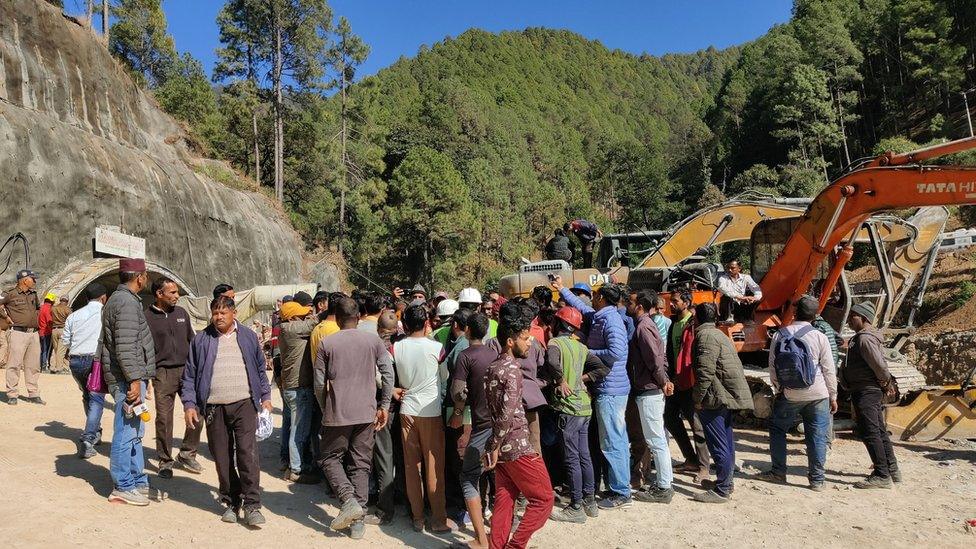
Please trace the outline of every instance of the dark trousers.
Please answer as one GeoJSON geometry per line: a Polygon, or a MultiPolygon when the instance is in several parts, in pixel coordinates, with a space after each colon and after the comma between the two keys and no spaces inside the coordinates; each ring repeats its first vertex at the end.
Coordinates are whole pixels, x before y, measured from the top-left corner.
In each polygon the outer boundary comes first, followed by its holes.
{"type": "Polygon", "coordinates": [[[445,425],[444,429],[445,437],[445,468],[446,490],[446,507],[452,512],[460,512],[466,509],[465,499],[460,480],[463,468],[463,459],[472,434],[471,425],[464,425],[457,430],[445,425]]]}
{"type": "Polygon", "coordinates": [[[51,348],[51,335],[41,335],[39,339],[40,343],[40,362],[42,369],[46,371],[49,367],[51,348]]]}
{"type": "MultiPolygon", "coordinates": [[[[608,467],[609,466],[601,448],[600,443],[599,429],[596,421],[591,421],[588,430],[588,442],[594,477],[594,485],[598,490],[602,480],[605,481],[606,487],[609,491],[608,467]]],[[[596,417],[597,413],[597,403],[595,398],[591,401],[592,417],[596,417]]]]}
{"type": "Polygon", "coordinates": [[[652,455],[644,436],[640,414],[637,407],[635,398],[632,394],[628,399],[626,411],[627,432],[631,450],[631,487],[637,491],[647,484],[651,478],[649,474],[652,455]]]}
{"type": "MultiPolygon", "coordinates": [[[[181,377],[185,366],[165,367],[161,366],[156,368],[156,372],[153,383],[156,416],[155,423],[155,440],[158,465],[160,469],[173,467],[172,444],[174,429],[174,412],[175,400],[179,391],[181,377]]],[[[196,457],[204,425],[201,424],[192,429],[186,428],[179,454],[179,458],[192,458],[196,457]]]]}
{"type": "Polygon", "coordinates": [[[666,397],[664,420],[666,428],[677,443],[686,462],[696,463],[702,467],[706,468],[710,465],[709,448],[706,442],[702,424],[694,409],[694,403],[692,397],[692,389],[676,391],[670,396],[666,397]],[[689,438],[685,427],[684,420],[688,420],[691,425],[694,439],[694,446],[689,438]]]}
{"type": "Polygon", "coordinates": [[[735,461],[735,449],[731,411],[725,408],[710,410],[702,410],[698,412],[704,431],[706,444],[716,467],[716,483],[714,491],[724,496],[731,494],[733,487],[733,473],[735,461]]]}
{"type": "MultiPolygon", "coordinates": [[[[395,513],[395,488],[394,484],[395,474],[395,467],[393,437],[393,426],[396,414],[390,411],[389,420],[382,430],[375,432],[374,449],[372,460],[372,466],[375,477],[377,489],[376,509],[387,518],[392,518],[395,513]]],[[[399,438],[399,431],[395,434],[399,438]]]]}
{"type": "Polygon", "coordinates": [[[571,495],[572,503],[578,503],[585,497],[594,495],[595,487],[593,464],[591,458],[588,433],[591,418],[587,416],[575,416],[559,413],[557,422],[561,435],[565,459],[565,473],[571,495]]]}
{"type": "Polygon", "coordinates": [[[527,455],[510,462],[499,462],[496,467],[496,485],[494,509],[490,534],[490,549],[525,549],[533,533],[544,526],[550,515],[554,501],[554,495],[549,477],[543,459],[537,455],[527,455]],[[515,502],[520,494],[529,502],[517,528],[512,532],[515,502]]]}
{"type": "Polygon", "coordinates": [[[891,473],[898,470],[898,465],[887,429],[883,406],[883,391],[877,387],[872,387],[851,393],[852,403],[856,412],[856,427],[873,463],[874,475],[884,478],[890,477],[891,473]]]}
{"type": "Polygon", "coordinates": [[[242,507],[246,510],[260,508],[260,468],[256,437],[257,415],[252,399],[248,398],[231,404],[208,405],[205,413],[208,445],[216,465],[219,484],[219,497],[222,504],[238,508],[242,507]]]}
{"type": "Polygon", "coordinates": [[[323,426],[322,433],[321,466],[327,480],[342,504],[354,497],[363,507],[367,505],[368,497],[369,479],[375,435],[373,422],[354,425],[342,426],[323,426]]]}

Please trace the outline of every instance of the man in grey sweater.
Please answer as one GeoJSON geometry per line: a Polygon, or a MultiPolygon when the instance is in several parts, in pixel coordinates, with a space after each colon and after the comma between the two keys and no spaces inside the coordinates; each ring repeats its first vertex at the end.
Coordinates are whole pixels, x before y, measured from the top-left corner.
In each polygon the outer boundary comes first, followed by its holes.
{"type": "Polygon", "coordinates": [[[363,537],[365,526],[363,519],[368,496],[368,486],[375,433],[386,425],[394,382],[392,357],[378,335],[357,329],[360,314],[358,304],[352,298],[343,298],[337,302],[336,317],[341,330],[319,342],[314,365],[314,379],[315,395],[323,413],[321,464],[326,477],[342,503],[340,512],[330,525],[333,530],[350,529],[350,538],[359,539],[363,537]],[[382,380],[378,403],[375,373],[378,369],[382,380]]]}
{"type": "Polygon", "coordinates": [[[121,283],[109,298],[102,310],[101,359],[103,374],[115,401],[115,412],[110,464],[110,470],[114,485],[108,501],[141,506],[148,505],[149,482],[145,473],[142,440],[146,424],[131,410],[145,401],[146,382],[155,376],[155,346],[138,294],[150,283],[144,259],[120,259],[119,275],[121,283]]]}

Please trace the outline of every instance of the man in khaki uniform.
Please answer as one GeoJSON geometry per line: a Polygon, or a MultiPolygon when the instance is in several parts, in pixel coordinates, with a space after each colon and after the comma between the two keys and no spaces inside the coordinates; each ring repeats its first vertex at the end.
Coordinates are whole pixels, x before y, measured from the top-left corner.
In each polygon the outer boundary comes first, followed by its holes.
{"type": "Polygon", "coordinates": [[[18,387],[20,379],[20,371],[23,370],[28,394],[28,401],[37,404],[46,404],[39,395],[38,382],[40,371],[40,344],[38,332],[38,313],[39,305],[38,298],[35,288],[37,275],[28,269],[17,272],[17,285],[0,299],[0,304],[5,308],[7,317],[12,325],[8,333],[8,362],[6,372],[6,396],[8,405],[16,405],[18,401],[18,387]]]}
{"type": "Polygon", "coordinates": [[[49,369],[52,374],[65,374],[69,373],[68,365],[67,350],[61,341],[61,338],[66,320],[72,311],[68,303],[68,298],[62,295],[56,305],[52,308],[51,315],[52,330],[50,364],[49,369]]]}

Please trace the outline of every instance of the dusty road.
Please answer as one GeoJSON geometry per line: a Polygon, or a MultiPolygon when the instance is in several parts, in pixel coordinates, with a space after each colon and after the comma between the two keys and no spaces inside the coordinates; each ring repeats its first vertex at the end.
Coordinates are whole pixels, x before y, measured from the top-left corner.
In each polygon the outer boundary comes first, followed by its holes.
{"type": "MultiPolygon", "coordinates": [[[[88,461],[77,459],[75,443],[83,423],[79,393],[70,376],[43,375],[40,388],[49,405],[42,407],[22,402],[16,407],[0,404],[0,487],[0,530],[8,547],[111,546],[269,547],[325,545],[343,547],[443,547],[449,539],[413,533],[404,509],[392,526],[368,527],[365,539],[357,543],[327,529],[338,503],[323,496],[321,487],[288,484],[276,477],[278,436],[261,444],[263,501],[268,522],[260,532],[220,522],[215,497],[216,476],[204,444],[201,459],[206,471],[197,477],[179,470],[173,480],[159,480],[151,466],[151,482],[169,492],[169,500],[142,509],[109,504],[104,500],[112,488],[108,468],[108,443],[99,447],[99,455],[88,461]]],[[[976,544],[976,536],[965,530],[964,519],[976,517],[976,447],[967,444],[897,445],[906,481],[892,491],[854,491],[850,485],[867,471],[869,460],[861,443],[845,438],[837,441],[828,461],[828,490],[818,494],[805,489],[803,445],[795,439],[790,445],[790,486],[771,485],[751,478],[751,474],[768,464],[766,435],[756,431],[737,432],[739,458],[745,469],[737,478],[733,503],[712,507],[690,501],[690,478],[679,476],[676,485],[678,493],[670,506],[635,503],[630,509],[605,513],[583,525],[549,524],[532,539],[535,547],[597,547],[605,549],[654,546],[693,547],[801,546],[860,547],[896,546],[963,547],[976,544]]],[[[153,456],[151,425],[144,440],[147,457],[153,456]]],[[[110,434],[112,413],[107,410],[102,420],[108,438],[110,434]]]]}

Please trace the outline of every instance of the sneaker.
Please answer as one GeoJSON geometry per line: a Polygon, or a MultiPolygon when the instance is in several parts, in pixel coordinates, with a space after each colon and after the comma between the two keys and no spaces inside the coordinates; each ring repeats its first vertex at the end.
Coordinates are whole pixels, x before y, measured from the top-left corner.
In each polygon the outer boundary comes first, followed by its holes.
{"type": "Polygon", "coordinates": [[[731,499],[727,496],[724,496],[712,490],[706,490],[708,491],[699,492],[692,497],[696,501],[704,503],[718,503],[716,504],[726,503],[731,499]]]}
{"type": "Polygon", "coordinates": [[[352,523],[362,518],[365,514],[365,510],[361,506],[355,499],[351,498],[342,504],[339,514],[331,521],[330,529],[337,531],[349,528],[352,523]]]}
{"type": "Polygon", "coordinates": [[[633,494],[633,499],[641,502],[652,503],[658,503],[669,504],[673,498],[674,494],[674,491],[671,487],[666,489],[654,486],[644,490],[638,491],[633,494]]]}
{"type": "Polygon", "coordinates": [[[613,509],[628,508],[632,505],[632,500],[630,496],[624,496],[617,494],[615,494],[607,498],[601,500],[598,504],[598,508],[608,510],[613,509]]]}
{"type": "Polygon", "coordinates": [[[112,503],[121,503],[138,506],[148,506],[150,502],[147,496],[135,489],[127,491],[115,490],[112,491],[107,500],[112,503]]]}
{"type": "Polygon", "coordinates": [[[585,513],[588,517],[593,518],[598,517],[599,513],[599,507],[593,495],[588,496],[584,496],[583,505],[583,509],[585,513]]]}
{"type": "Polygon", "coordinates": [[[78,454],[81,459],[90,459],[96,455],[96,451],[93,444],[86,440],[80,440],[79,443],[79,454],[78,454]]]}
{"type": "Polygon", "coordinates": [[[785,474],[777,473],[771,470],[767,470],[769,471],[764,471],[756,475],[756,479],[761,480],[767,482],[779,484],[786,484],[787,478],[785,474]]]}
{"type": "Polygon", "coordinates": [[[26,400],[31,403],[39,405],[46,405],[46,401],[44,401],[40,396],[36,396],[34,397],[28,397],[26,400]]]}
{"type": "Polygon", "coordinates": [[[893,470],[891,471],[890,472],[890,477],[894,484],[895,483],[901,483],[903,480],[902,474],[900,470],[893,470]]]}
{"type": "Polygon", "coordinates": [[[882,477],[874,475],[870,475],[863,480],[854,483],[854,488],[861,489],[892,489],[892,479],[887,477],[882,477]]]}
{"type": "Polygon", "coordinates": [[[289,469],[285,474],[283,478],[287,481],[298,483],[298,484],[311,485],[319,484],[321,481],[320,477],[303,473],[299,474],[289,469]]]}
{"type": "Polygon", "coordinates": [[[197,461],[195,457],[184,458],[179,456],[176,461],[181,467],[191,473],[196,474],[200,474],[203,472],[203,468],[201,464],[197,461]]]}
{"type": "Polygon", "coordinates": [[[363,517],[364,524],[376,526],[390,524],[393,520],[393,516],[377,510],[376,512],[367,514],[363,517]]]}
{"type": "Polygon", "coordinates": [[[7,404],[10,405],[17,405],[19,400],[18,397],[9,397],[8,395],[7,400],[7,404]]]}
{"type": "Polygon", "coordinates": [[[581,504],[575,504],[577,505],[570,504],[561,509],[553,510],[549,519],[560,522],[585,523],[586,521],[586,514],[581,504]]]}
{"type": "Polygon", "coordinates": [[[172,479],[174,475],[171,465],[160,467],[158,473],[158,477],[162,479],[172,479]]]}
{"type": "Polygon", "coordinates": [[[249,510],[244,510],[242,521],[245,525],[253,527],[265,524],[266,519],[257,507],[249,510]]]}
{"type": "Polygon", "coordinates": [[[820,492],[824,491],[825,487],[825,483],[822,481],[814,481],[809,484],[809,488],[813,491],[820,492]]]}
{"type": "Polygon", "coordinates": [[[365,534],[365,525],[363,519],[359,519],[354,521],[350,526],[350,539],[362,539],[365,534]]]}
{"type": "Polygon", "coordinates": [[[221,521],[227,523],[237,523],[239,519],[239,514],[238,510],[232,506],[228,506],[225,510],[221,517],[221,521]]]}

